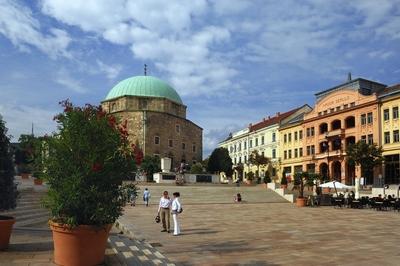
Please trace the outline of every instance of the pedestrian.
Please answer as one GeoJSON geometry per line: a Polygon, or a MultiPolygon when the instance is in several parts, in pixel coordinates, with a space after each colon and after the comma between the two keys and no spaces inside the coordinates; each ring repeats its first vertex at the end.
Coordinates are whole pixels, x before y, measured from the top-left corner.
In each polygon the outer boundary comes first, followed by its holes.
{"type": "Polygon", "coordinates": [[[136,193],[132,192],[130,195],[130,200],[131,206],[135,206],[136,202],[136,197],[137,197],[136,193]]]}
{"type": "Polygon", "coordinates": [[[163,195],[160,199],[158,211],[158,215],[162,214],[161,215],[161,217],[163,228],[164,229],[160,232],[166,232],[170,233],[170,211],[171,201],[168,194],[168,191],[165,191],[164,190],[163,195]]]}
{"type": "Polygon", "coordinates": [[[174,236],[178,236],[180,233],[180,226],[178,220],[178,214],[182,213],[182,206],[179,200],[180,194],[179,192],[174,192],[173,195],[174,198],[172,202],[172,207],[171,207],[174,224],[174,230],[173,234],[174,236]]]}
{"type": "Polygon", "coordinates": [[[150,192],[148,189],[149,188],[145,188],[144,192],[143,193],[143,200],[147,208],[149,206],[150,192]]]}
{"type": "Polygon", "coordinates": [[[242,200],[241,194],[240,193],[236,193],[238,194],[234,197],[234,202],[241,202],[242,200]]]}

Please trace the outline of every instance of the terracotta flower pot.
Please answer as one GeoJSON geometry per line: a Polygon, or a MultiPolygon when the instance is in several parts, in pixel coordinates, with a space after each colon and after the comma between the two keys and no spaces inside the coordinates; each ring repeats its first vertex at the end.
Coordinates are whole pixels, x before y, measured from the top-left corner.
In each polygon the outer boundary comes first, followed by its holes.
{"type": "Polygon", "coordinates": [[[34,184],[37,185],[42,185],[43,184],[43,180],[41,179],[36,179],[35,177],[34,182],[34,184]]]}
{"type": "Polygon", "coordinates": [[[3,250],[7,248],[8,247],[12,229],[13,225],[14,224],[16,220],[12,217],[8,216],[0,216],[0,250],[3,250]]]}
{"type": "Polygon", "coordinates": [[[21,173],[21,178],[24,179],[29,179],[29,175],[31,174],[28,173],[21,173]]]}
{"type": "Polygon", "coordinates": [[[81,225],[71,229],[67,226],[49,221],[50,228],[53,232],[54,250],[54,260],[56,264],[68,266],[88,266],[101,264],[104,260],[104,256],[108,237],[112,225],[107,225],[101,228],[87,225],[81,225]]]}
{"type": "Polygon", "coordinates": [[[305,207],[306,205],[306,198],[297,198],[296,201],[296,206],[299,207],[305,207]]]}
{"type": "Polygon", "coordinates": [[[286,184],[281,184],[281,188],[286,189],[287,189],[288,185],[286,184]]]}

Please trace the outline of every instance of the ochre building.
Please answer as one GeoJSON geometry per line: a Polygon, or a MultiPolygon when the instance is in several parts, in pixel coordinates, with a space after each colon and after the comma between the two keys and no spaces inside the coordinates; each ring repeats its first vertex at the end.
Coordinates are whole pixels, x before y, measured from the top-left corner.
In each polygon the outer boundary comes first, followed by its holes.
{"type": "Polygon", "coordinates": [[[127,122],[130,143],[139,145],[145,155],[156,155],[162,157],[168,157],[172,159],[172,166],[177,167],[182,161],[189,163],[197,162],[202,160],[202,128],[186,118],[186,108],[176,90],[160,79],[150,76],[135,76],[122,81],[112,88],[101,105],[105,111],[127,122]]]}

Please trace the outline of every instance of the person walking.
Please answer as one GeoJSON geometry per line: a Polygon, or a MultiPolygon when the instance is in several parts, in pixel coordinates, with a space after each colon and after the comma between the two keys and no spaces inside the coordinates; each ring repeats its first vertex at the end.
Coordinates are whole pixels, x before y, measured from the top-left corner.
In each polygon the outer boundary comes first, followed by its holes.
{"type": "Polygon", "coordinates": [[[145,188],[144,192],[143,193],[143,200],[147,208],[149,206],[150,192],[148,189],[149,188],[145,188]]]}
{"type": "Polygon", "coordinates": [[[178,236],[180,233],[180,227],[178,219],[178,213],[179,215],[182,211],[182,207],[181,204],[179,200],[180,194],[179,192],[174,192],[173,195],[174,199],[173,199],[171,208],[172,212],[173,219],[174,223],[174,230],[173,234],[174,236],[178,236]]]}
{"type": "Polygon", "coordinates": [[[164,190],[163,195],[160,199],[158,211],[158,215],[162,214],[161,215],[161,217],[163,228],[164,229],[160,232],[166,232],[170,233],[170,211],[171,201],[168,194],[168,191],[165,191],[164,190]]]}

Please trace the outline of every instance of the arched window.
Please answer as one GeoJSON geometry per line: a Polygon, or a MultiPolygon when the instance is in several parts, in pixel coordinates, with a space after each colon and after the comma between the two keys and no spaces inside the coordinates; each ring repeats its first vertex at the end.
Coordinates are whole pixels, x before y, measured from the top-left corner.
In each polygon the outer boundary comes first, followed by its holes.
{"type": "Polygon", "coordinates": [[[341,128],[341,121],[339,120],[334,120],[333,122],[332,120],[331,126],[332,130],[342,129],[341,128]]]}
{"type": "Polygon", "coordinates": [[[355,118],[354,116],[350,116],[346,118],[345,121],[345,128],[354,128],[355,126],[355,118]]]}
{"type": "Polygon", "coordinates": [[[323,123],[319,125],[319,134],[323,134],[327,132],[328,130],[328,125],[327,123],[323,123]]]}

